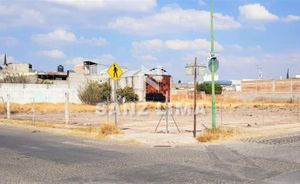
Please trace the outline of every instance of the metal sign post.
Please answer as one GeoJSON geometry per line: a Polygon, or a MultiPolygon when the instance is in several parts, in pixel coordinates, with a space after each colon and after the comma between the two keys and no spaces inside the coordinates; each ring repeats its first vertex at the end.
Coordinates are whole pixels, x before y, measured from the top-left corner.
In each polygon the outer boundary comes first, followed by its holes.
{"type": "Polygon", "coordinates": [[[122,76],[123,72],[123,71],[119,65],[115,63],[113,64],[108,68],[107,72],[110,77],[114,80],[114,114],[115,126],[119,125],[118,124],[117,119],[118,121],[117,116],[117,104],[118,106],[117,97],[117,83],[118,79],[122,76]]]}
{"type": "Polygon", "coordinates": [[[117,102],[118,104],[117,99],[117,82],[118,81],[114,80],[114,116],[115,126],[119,125],[118,124],[117,119],[117,102]]]}

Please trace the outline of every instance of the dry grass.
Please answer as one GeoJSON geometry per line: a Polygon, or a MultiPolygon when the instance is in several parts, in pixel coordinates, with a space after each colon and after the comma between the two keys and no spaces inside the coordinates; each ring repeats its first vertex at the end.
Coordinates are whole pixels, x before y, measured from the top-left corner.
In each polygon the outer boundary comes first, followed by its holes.
{"type": "MultiPolygon", "coordinates": [[[[56,103],[58,104],[52,103],[31,103],[29,104],[11,104],[11,113],[32,113],[34,110],[34,112],[43,114],[46,113],[59,113],[64,112],[65,104],[63,103],[56,103]]],[[[91,105],[79,104],[69,104],[70,112],[95,112],[96,110],[96,106],[91,105]]],[[[6,110],[4,105],[0,106],[0,112],[5,112],[6,110]]]]}
{"type": "Polygon", "coordinates": [[[39,128],[59,128],[63,126],[61,125],[60,127],[59,125],[45,122],[36,122],[24,120],[0,120],[0,122],[4,122],[15,125],[24,126],[29,126],[39,128]]]}
{"type": "Polygon", "coordinates": [[[200,142],[210,142],[225,139],[231,137],[240,133],[239,131],[233,129],[217,128],[215,129],[206,129],[201,135],[197,137],[197,140],[200,142]]]}
{"type": "Polygon", "coordinates": [[[81,127],[71,128],[71,134],[75,134],[79,135],[90,136],[98,138],[103,138],[110,135],[114,135],[121,134],[121,129],[120,129],[113,124],[111,123],[107,123],[103,124],[99,127],[81,127]]]}
{"type": "Polygon", "coordinates": [[[121,132],[121,130],[113,124],[111,123],[106,123],[100,126],[100,133],[105,136],[110,135],[120,134],[121,132]]]}
{"type": "MultiPolygon", "coordinates": [[[[11,113],[31,113],[33,112],[42,114],[51,113],[60,113],[64,112],[65,104],[63,103],[38,103],[20,104],[16,104],[12,103],[11,106],[11,113]]],[[[267,101],[263,101],[244,102],[233,100],[227,101],[229,100],[223,101],[221,105],[220,98],[216,104],[219,109],[222,106],[223,109],[228,109],[238,107],[257,107],[261,106],[268,107],[280,107],[293,106],[298,105],[295,103],[281,102],[267,101]]],[[[137,111],[143,109],[151,111],[151,110],[155,110],[158,108],[165,109],[165,103],[153,102],[137,102],[139,103],[124,104],[120,104],[119,108],[122,113],[125,109],[129,110],[133,108],[137,111]]],[[[97,107],[95,105],[77,104],[69,104],[70,111],[71,113],[88,112],[96,112],[97,107]]],[[[184,99],[180,100],[172,101],[169,105],[174,108],[179,105],[179,106],[188,105],[192,106],[193,102],[192,100],[187,100],[184,99]]],[[[204,100],[198,100],[197,103],[199,104],[203,104],[203,107],[207,108],[211,108],[211,102],[209,98],[204,100]]],[[[4,113],[6,110],[5,104],[0,104],[0,113],[4,113]]],[[[115,108],[112,102],[109,107],[110,111],[115,108]]]]}
{"type": "Polygon", "coordinates": [[[60,130],[64,132],[65,135],[65,133],[69,133],[72,135],[79,135],[88,137],[99,138],[103,138],[110,135],[115,135],[120,134],[122,133],[120,128],[116,127],[115,125],[111,123],[107,123],[103,124],[99,127],[79,127],[74,126],[70,127],[68,125],[62,124],[56,124],[45,122],[36,122],[20,120],[12,120],[0,119],[0,123],[4,123],[8,125],[13,125],[21,127],[34,128],[44,128],[50,130],[60,130]]]}
{"type": "MultiPolygon", "coordinates": [[[[238,107],[251,107],[258,106],[271,107],[271,106],[275,107],[279,107],[294,106],[300,104],[295,102],[291,103],[287,101],[281,101],[263,100],[265,101],[260,100],[248,102],[247,101],[231,100],[226,100],[222,101],[221,99],[217,99],[216,102],[216,107],[218,108],[223,107],[221,108],[228,109],[238,107]]],[[[181,100],[176,100],[172,101],[173,106],[175,104],[183,105],[188,104],[193,104],[193,100],[189,99],[183,99],[181,100]]],[[[202,105],[206,108],[211,108],[211,101],[210,97],[209,99],[198,99],[197,102],[199,104],[204,104],[202,105]]]]}

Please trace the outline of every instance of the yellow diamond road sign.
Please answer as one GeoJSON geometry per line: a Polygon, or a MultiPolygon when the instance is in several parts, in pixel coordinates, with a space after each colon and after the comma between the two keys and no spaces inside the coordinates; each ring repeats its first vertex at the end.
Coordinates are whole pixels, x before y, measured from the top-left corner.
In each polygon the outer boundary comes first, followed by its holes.
{"type": "Polygon", "coordinates": [[[123,72],[121,68],[118,64],[114,63],[115,64],[112,64],[109,68],[107,72],[109,75],[113,80],[117,80],[122,76],[123,72]]]}

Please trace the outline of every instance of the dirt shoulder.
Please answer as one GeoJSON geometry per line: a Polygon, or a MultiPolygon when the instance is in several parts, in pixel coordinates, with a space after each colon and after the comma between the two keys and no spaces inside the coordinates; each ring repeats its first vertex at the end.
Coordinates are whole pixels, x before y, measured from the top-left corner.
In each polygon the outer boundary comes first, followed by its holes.
{"type": "MultiPolygon", "coordinates": [[[[0,125],[11,126],[19,128],[23,128],[32,130],[33,132],[44,131],[51,133],[62,135],[71,136],[77,136],[89,139],[94,139],[103,141],[107,141],[113,143],[136,144],[154,146],[169,146],[192,145],[196,145],[201,144],[197,140],[193,138],[191,132],[171,133],[170,134],[149,132],[141,132],[130,130],[123,129],[120,134],[103,136],[104,135],[99,134],[97,127],[93,127],[72,125],[57,124],[41,122],[36,122],[20,120],[12,120],[0,119],[0,125]]],[[[245,140],[253,138],[260,138],[284,135],[289,134],[300,133],[300,124],[290,124],[278,125],[254,127],[242,128],[237,129],[237,133],[231,136],[220,139],[212,142],[215,143],[223,143],[235,141],[245,140]]],[[[201,132],[197,133],[201,135],[201,132]]]]}

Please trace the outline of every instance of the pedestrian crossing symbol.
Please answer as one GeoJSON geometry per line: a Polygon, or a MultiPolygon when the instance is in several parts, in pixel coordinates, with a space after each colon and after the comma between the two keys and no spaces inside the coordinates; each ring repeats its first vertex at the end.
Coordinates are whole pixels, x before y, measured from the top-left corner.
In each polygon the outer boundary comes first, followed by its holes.
{"type": "Polygon", "coordinates": [[[120,66],[116,63],[115,63],[113,64],[112,64],[109,68],[107,72],[109,75],[113,80],[117,80],[122,76],[123,72],[120,66]]]}

